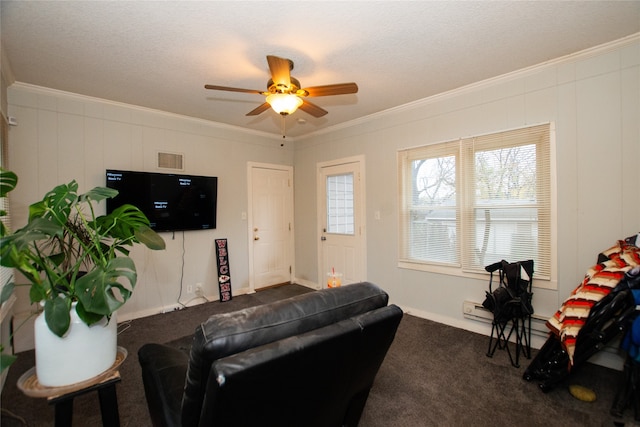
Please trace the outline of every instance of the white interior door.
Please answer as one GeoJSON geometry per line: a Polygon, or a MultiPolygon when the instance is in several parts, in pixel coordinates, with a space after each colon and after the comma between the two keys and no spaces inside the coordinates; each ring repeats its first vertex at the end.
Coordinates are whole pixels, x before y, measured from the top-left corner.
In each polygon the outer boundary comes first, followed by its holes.
{"type": "Polygon", "coordinates": [[[363,159],[359,157],[319,165],[318,181],[319,209],[318,213],[319,233],[319,280],[323,288],[327,286],[327,273],[334,271],[342,275],[342,285],[366,280],[366,267],[364,209],[364,188],[363,159]]]}
{"type": "Polygon", "coordinates": [[[250,288],[255,290],[265,287],[290,281],[292,276],[293,256],[293,171],[290,166],[255,164],[249,163],[249,170],[249,218],[250,288]]]}

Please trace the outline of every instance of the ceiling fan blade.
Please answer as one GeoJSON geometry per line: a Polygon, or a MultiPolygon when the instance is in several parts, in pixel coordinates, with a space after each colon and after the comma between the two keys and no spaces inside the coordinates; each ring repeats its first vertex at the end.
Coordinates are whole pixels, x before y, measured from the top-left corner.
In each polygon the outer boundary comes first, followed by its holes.
{"type": "Polygon", "coordinates": [[[305,89],[301,89],[307,93],[307,95],[301,95],[303,96],[308,96],[312,97],[323,96],[337,95],[357,93],[358,91],[358,87],[356,83],[350,82],[352,83],[343,83],[327,85],[304,88],[305,89]]]}
{"type": "Polygon", "coordinates": [[[303,100],[303,104],[300,105],[299,109],[315,117],[321,117],[327,114],[329,112],[322,108],[306,100],[303,100]]]}
{"type": "Polygon", "coordinates": [[[262,113],[270,108],[270,104],[269,104],[265,102],[253,110],[246,114],[246,116],[253,116],[258,115],[262,113]]]}
{"type": "Polygon", "coordinates": [[[228,87],[223,86],[211,85],[208,84],[204,86],[206,89],[217,90],[225,91],[240,92],[245,93],[260,94],[264,94],[264,92],[262,91],[247,89],[228,87]]]}
{"type": "Polygon", "coordinates": [[[290,60],[271,55],[267,55],[267,59],[271,74],[273,82],[278,86],[283,86],[289,88],[291,84],[290,71],[292,67],[292,63],[290,60]]]}

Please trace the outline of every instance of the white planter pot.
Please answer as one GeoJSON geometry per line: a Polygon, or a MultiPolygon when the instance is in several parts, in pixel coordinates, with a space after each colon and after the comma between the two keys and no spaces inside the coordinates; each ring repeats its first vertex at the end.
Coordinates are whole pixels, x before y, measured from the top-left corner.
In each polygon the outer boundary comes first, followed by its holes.
{"type": "Polygon", "coordinates": [[[65,386],[90,379],[102,373],[112,366],[115,361],[117,352],[117,327],[116,312],[112,316],[109,323],[105,319],[91,326],[87,326],[77,315],[74,302],[71,312],[71,323],[68,331],[61,339],[48,329],[43,312],[35,319],[35,341],[36,373],[39,383],[44,386],[53,387],[65,386]]]}

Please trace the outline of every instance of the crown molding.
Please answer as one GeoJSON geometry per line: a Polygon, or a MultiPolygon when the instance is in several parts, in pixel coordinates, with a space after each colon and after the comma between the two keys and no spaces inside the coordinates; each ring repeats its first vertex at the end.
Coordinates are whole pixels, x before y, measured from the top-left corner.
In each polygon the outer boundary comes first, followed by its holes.
{"type": "MultiPolygon", "coordinates": [[[[282,136],[260,131],[249,129],[242,127],[194,117],[169,112],[105,99],[45,87],[17,81],[13,83],[10,88],[22,89],[30,92],[59,97],[64,97],[75,100],[79,102],[87,102],[98,103],[145,113],[151,113],[164,116],[168,118],[176,118],[204,125],[217,129],[236,132],[243,134],[259,137],[281,142],[282,136]]],[[[287,137],[287,141],[293,142],[294,138],[287,137]]]]}
{"type": "Polygon", "coordinates": [[[301,141],[345,129],[368,123],[384,117],[417,109],[422,107],[494,85],[498,82],[510,80],[534,74],[545,68],[588,58],[629,45],[640,42],[640,32],[617,40],[580,51],[528,67],[477,82],[405,104],[394,107],[359,118],[297,137],[297,141],[301,141]]]}
{"type": "MultiPolygon", "coordinates": [[[[484,88],[494,85],[499,82],[527,76],[538,72],[546,67],[559,65],[591,57],[629,45],[640,42],[640,33],[635,33],[624,38],[580,51],[528,67],[467,85],[425,98],[391,108],[303,135],[296,137],[287,137],[287,142],[302,141],[365,124],[381,118],[413,110],[484,88]]],[[[217,129],[231,131],[281,142],[283,137],[270,133],[252,130],[242,127],[149,108],[53,89],[15,81],[12,86],[51,95],[68,97],[83,101],[98,102],[148,113],[159,114],[203,124],[217,129]]],[[[7,63],[6,72],[13,83],[13,75],[3,53],[2,52],[3,74],[7,63]]]]}

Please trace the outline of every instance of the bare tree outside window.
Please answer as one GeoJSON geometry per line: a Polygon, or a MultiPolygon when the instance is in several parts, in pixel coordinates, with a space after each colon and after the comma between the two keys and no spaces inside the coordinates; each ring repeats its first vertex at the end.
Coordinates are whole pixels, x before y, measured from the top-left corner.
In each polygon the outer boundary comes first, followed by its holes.
{"type": "Polygon", "coordinates": [[[480,200],[531,200],[536,198],[536,145],[528,145],[476,152],[475,157],[476,195],[480,200]]]}
{"type": "Polygon", "coordinates": [[[412,214],[416,256],[439,262],[457,262],[456,202],[456,156],[444,156],[432,158],[416,160],[412,162],[413,176],[413,207],[412,214]]]}
{"type": "Polygon", "coordinates": [[[483,265],[490,259],[514,257],[527,259],[535,249],[535,238],[537,234],[537,214],[535,209],[537,193],[536,188],[536,146],[531,144],[526,146],[518,146],[475,152],[475,193],[476,227],[474,253],[478,264],[483,265]],[[504,236],[511,236],[507,242],[504,236]]]}
{"type": "Polygon", "coordinates": [[[455,156],[448,156],[436,158],[413,161],[414,168],[416,205],[436,206],[451,203],[455,203],[456,187],[456,181],[455,177],[456,167],[455,156]]]}

